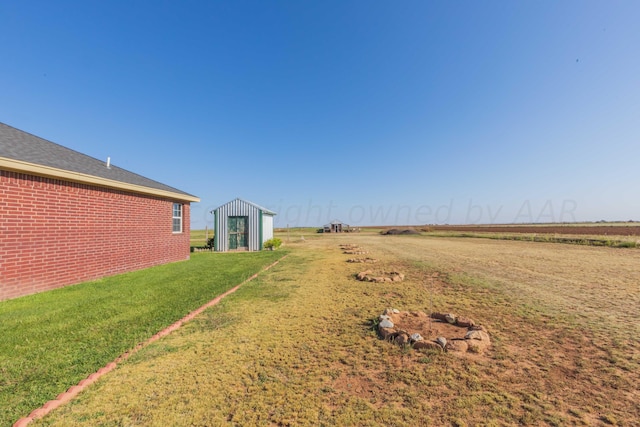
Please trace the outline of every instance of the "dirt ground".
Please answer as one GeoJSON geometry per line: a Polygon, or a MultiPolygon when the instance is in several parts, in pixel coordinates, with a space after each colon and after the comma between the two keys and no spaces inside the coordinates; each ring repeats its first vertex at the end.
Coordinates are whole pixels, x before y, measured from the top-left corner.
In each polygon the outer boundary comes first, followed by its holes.
{"type": "Polygon", "coordinates": [[[479,232],[512,233],[542,234],[577,235],[594,236],[598,235],[607,236],[640,236],[640,226],[634,225],[529,225],[509,225],[499,226],[481,225],[477,226],[463,225],[438,225],[428,227],[435,231],[479,232]]]}
{"type": "Polygon", "coordinates": [[[287,259],[175,333],[144,349],[71,402],[33,425],[198,425],[350,425],[354,426],[423,425],[473,426],[478,425],[638,425],[640,393],[640,321],[640,250],[481,239],[451,239],[422,236],[380,236],[366,233],[312,236],[284,243],[294,251],[287,259]],[[373,321],[388,307],[404,311],[451,312],[468,317],[487,328],[493,344],[484,354],[467,356],[397,346],[378,338],[373,321]],[[398,283],[357,282],[355,275],[363,266],[346,262],[340,243],[355,243],[377,259],[376,269],[404,272],[406,279],[398,283]]]}

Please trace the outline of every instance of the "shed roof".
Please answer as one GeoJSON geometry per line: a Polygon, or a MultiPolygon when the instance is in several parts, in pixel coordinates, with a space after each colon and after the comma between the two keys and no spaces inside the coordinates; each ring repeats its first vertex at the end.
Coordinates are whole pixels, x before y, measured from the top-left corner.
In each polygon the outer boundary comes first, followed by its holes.
{"type": "Polygon", "coordinates": [[[223,207],[236,201],[240,201],[244,203],[248,204],[260,210],[265,214],[272,215],[276,215],[278,214],[268,209],[249,201],[239,198],[235,198],[234,200],[230,201],[219,206],[211,211],[212,213],[217,210],[223,207]]]}
{"type": "Polygon", "coordinates": [[[334,219],[334,220],[327,224],[325,224],[325,226],[334,225],[339,225],[337,224],[345,225],[349,225],[347,224],[342,222],[336,219],[334,219]]]}
{"type": "Polygon", "coordinates": [[[4,169],[84,183],[94,184],[102,186],[167,197],[198,203],[200,199],[193,195],[113,165],[107,166],[105,162],[20,130],[0,122],[0,166],[4,169]]]}

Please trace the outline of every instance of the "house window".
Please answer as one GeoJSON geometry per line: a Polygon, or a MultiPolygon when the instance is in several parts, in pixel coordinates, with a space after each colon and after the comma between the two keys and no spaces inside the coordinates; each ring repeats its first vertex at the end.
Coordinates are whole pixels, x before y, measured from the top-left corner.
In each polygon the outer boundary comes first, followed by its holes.
{"type": "Polygon", "coordinates": [[[182,204],[178,203],[174,203],[173,206],[173,233],[182,233],[182,215],[183,211],[182,208],[182,204]]]}

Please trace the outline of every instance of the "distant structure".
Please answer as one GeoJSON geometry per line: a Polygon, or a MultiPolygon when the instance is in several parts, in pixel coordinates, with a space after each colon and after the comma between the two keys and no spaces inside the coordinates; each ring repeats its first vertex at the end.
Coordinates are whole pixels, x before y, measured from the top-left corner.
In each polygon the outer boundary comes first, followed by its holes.
{"type": "Polygon", "coordinates": [[[350,226],[337,220],[335,220],[331,222],[330,223],[323,226],[323,232],[326,233],[334,233],[349,232],[350,230],[350,226]]]}
{"type": "Polygon", "coordinates": [[[273,238],[273,218],[276,213],[246,200],[237,198],[213,210],[215,231],[214,238],[214,250],[222,252],[231,251],[258,251],[262,249],[265,241],[273,238]]]}

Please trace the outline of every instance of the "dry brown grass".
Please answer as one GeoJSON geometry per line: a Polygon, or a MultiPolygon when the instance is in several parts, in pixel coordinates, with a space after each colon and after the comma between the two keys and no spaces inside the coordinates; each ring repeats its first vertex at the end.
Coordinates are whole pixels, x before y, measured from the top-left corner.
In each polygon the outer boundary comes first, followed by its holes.
{"type": "Polygon", "coordinates": [[[416,236],[381,236],[366,234],[328,235],[288,245],[296,249],[287,259],[174,334],[141,351],[75,400],[36,423],[42,425],[156,425],[495,425],[637,425],[640,375],[638,336],[640,251],[632,250],[476,239],[438,239],[416,236]],[[432,302],[435,311],[454,311],[488,327],[494,346],[485,356],[458,357],[452,354],[420,353],[378,340],[370,323],[385,307],[428,311],[432,302]],[[401,283],[364,283],[353,278],[361,266],[347,263],[338,243],[355,242],[381,261],[376,268],[403,271],[408,277],[401,283]],[[439,272],[439,280],[429,278],[439,272]]]}

